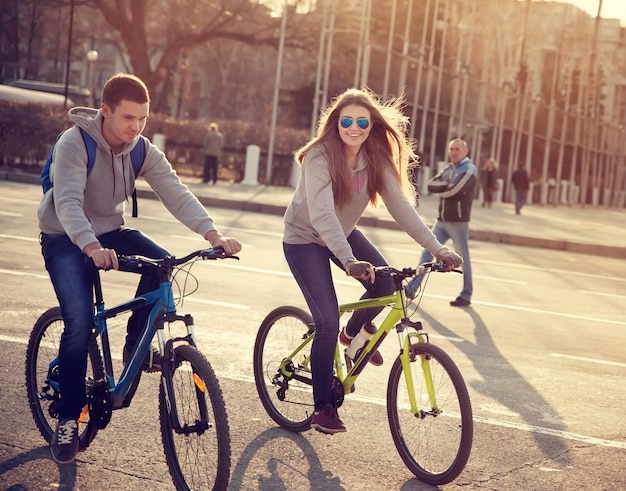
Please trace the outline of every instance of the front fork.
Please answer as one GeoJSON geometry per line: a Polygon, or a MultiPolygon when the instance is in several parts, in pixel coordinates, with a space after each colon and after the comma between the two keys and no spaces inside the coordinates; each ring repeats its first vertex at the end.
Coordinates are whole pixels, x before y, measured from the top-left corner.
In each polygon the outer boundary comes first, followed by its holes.
{"type": "Polygon", "coordinates": [[[171,338],[166,341],[163,327],[157,330],[157,339],[162,356],[161,381],[164,391],[164,396],[171,427],[178,434],[202,433],[210,427],[209,414],[206,398],[206,386],[201,378],[193,371],[192,376],[194,381],[198,405],[199,417],[193,425],[181,425],[176,402],[173,380],[173,375],[179,363],[174,357],[174,342],[184,342],[195,348],[196,346],[193,317],[189,314],[184,316],[175,315],[166,317],[165,322],[183,321],[186,327],[187,335],[183,337],[171,338]]]}
{"type": "Polygon", "coordinates": [[[440,412],[436,400],[430,365],[430,359],[427,355],[421,354],[415,354],[411,347],[417,343],[429,343],[428,335],[422,329],[421,321],[414,323],[404,318],[396,328],[400,333],[404,333],[402,344],[402,349],[399,356],[404,376],[412,414],[421,419],[422,419],[428,414],[437,414],[440,412]],[[411,369],[411,363],[416,363],[416,356],[419,356],[422,370],[424,383],[429,397],[430,410],[425,411],[419,408],[415,390],[414,377],[414,373],[411,369]],[[410,322],[410,327],[415,328],[408,331],[406,322],[410,322]]]}

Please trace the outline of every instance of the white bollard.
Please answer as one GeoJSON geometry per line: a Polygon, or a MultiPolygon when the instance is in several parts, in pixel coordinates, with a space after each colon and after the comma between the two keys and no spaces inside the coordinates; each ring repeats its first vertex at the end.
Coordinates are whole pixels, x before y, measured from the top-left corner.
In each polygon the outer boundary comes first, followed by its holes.
{"type": "Polygon", "coordinates": [[[295,188],[297,187],[300,177],[301,171],[299,163],[294,159],[292,162],[292,166],[290,176],[289,183],[290,187],[295,188]]]}
{"type": "Polygon", "coordinates": [[[160,150],[164,152],[165,150],[165,135],[160,133],[154,133],[152,137],[152,143],[160,150]]]}
{"type": "Polygon", "coordinates": [[[256,145],[248,145],[246,151],[245,169],[244,178],[241,184],[246,185],[258,186],[258,173],[260,154],[260,147],[256,145]]]}

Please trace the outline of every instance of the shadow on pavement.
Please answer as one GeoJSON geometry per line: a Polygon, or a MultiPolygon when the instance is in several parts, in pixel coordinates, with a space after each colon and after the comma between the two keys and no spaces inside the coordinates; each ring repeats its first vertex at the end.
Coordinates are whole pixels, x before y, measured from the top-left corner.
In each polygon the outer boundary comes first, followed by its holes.
{"type": "MultiPolygon", "coordinates": [[[[500,352],[490,335],[488,327],[473,307],[463,309],[473,321],[474,327],[475,343],[468,339],[454,345],[465,353],[483,380],[469,384],[474,390],[497,402],[522,418],[526,424],[533,426],[545,425],[547,421],[550,428],[559,431],[567,431],[560,415],[508,361],[500,352]]],[[[558,459],[561,464],[570,464],[570,458],[567,453],[568,449],[560,439],[543,439],[539,433],[533,432],[533,436],[539,449],[549,459],[558,459]]],[[[459,334],[449,329],[421,308],[421,319],[440,335],[459,338],[459,334]]]]}
{"type": "MultiPolygon", "coordinates": [[[[45,445],[19,454],[12,458],[0,463],[0,482],[6,482],[4,476],[10,472],[26,464],[31,464],[35,463],[39,472],[28,473],[30,480],[26,482],[15,483],[3,489],[7,491],[16,491],[42,489],[56,489],[62,491],[69,491],[74,489],[76,484],[77,470],[76,464],[66,465],[61,466],[54,463],[50,454],[49,446],[45,445]],[[59,477],[57,484],[54,479],[54,474],[49,471],[49,466],[39,463],[40,459],[48,461],[59,470],[59,477]]],[[[19,475],[23,476],[26,474],[20,471],[19,475]]]]}

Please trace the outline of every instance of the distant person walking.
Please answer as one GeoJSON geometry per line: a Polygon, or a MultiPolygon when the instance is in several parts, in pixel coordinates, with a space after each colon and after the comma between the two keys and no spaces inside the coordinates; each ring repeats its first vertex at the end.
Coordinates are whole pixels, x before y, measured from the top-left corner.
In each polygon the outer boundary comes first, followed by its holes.
{"type": "Polygon", "coordinates": [[[222,152],[224,137],[219,131],[218,125],[215,123],[210,123],[209,130],[204,139],[204,150],[205,160],[203,174],[203,183],[207,183],[210,181],[216,185],[218,173],[218,165],[222,152]]]}
{"type": "Polygon", "coordinates": [[[497,161],[492,158],[485,159],[485,161],[481,169],[480,176],[480,180],[483,192],[483,200],[482,207],[491,207],[492,205],[494,193],[498,191],[499,187],[497,173],[497,161]]]}
{"type": "Polygon", "coordinates": [[[515,191],[515,208],[516,214],[520,215],[522,207],[526,204],[530,187],[530,179],[524,163],[519,163],[517,170],[514,171],[512,175],[512,181],[515,191]]]}
{"type": "MultiPolygon", "coordinates": [[[[472,205],[477,184],[477,169],[468,156],[469,150],[466,142],[461,139],[453,139],[448,146],[448,154],[450,162],[441,172],[430,180],[428,186],[429,192],[439,194],[439,201],[438,218],[432,230],[438,241],[443,245],[451,238],[456,252],[463,258],[463,289],[457,298],[449,303],[453,307],[467,307],[471,305],[471,298],[473,291],[473,284],[469,248],[469,224],[472,205]]],[[[410,279],[405,288],[405,292],[410,299],[415,298],[418,292],[424,275],[410,279]]],[[[417,264],[431,261],[433,257],[430,251],[425,248],[417,264]]]]}

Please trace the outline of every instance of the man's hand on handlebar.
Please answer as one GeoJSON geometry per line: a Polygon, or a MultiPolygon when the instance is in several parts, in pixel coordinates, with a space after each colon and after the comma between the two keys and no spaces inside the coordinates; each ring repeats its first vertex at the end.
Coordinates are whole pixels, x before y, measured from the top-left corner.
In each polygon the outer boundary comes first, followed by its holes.
{"type": "Polygon", "coordinates": [[[84,249],[83,252],[92,259],[95,266],[99,269],[107,270],[112,269],[119,269],[119,265],[117,256],[115,250],[104,248],[98,243],[88,244],[84,249]]]}
{"type": "Polygon", "coordinates": [[[206,234],[205,239],[208,240],[213,248],[222,247],[227,255],[231,255],[235,254],[241,251],[242,247],[241,243],[235,238],[222,236],[219,232],[215,231],[211,231],[206,234]]]}
{"type": "Polygon", "coordinates": [[[370,283],[374,283],[375,279],[375,273],[372,264],[366,261],[350,261],[346,263],[345,270],[348,275],[358,279],[369,280],[370,283]]]}
{"type": "Polygon", "coordinates": [[[445,247],[442,247],[435,255],[437,260],[444,263],[448,271],[457,268],[462,265],[463,261],[459,255],[454,252],[450,251],[445,247]]]}

